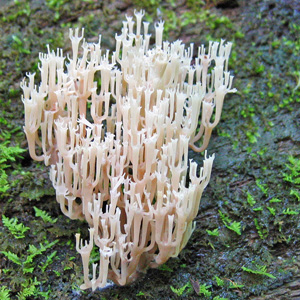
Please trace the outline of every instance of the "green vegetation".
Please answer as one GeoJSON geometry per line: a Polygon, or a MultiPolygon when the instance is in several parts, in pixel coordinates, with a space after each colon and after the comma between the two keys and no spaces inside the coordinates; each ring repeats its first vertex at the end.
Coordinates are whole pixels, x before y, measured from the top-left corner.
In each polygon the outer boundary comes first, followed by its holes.
{"type": "Polygon", "coordinates": [[[3,143],[0,143],[0,198],[2,193],[3,195],[9,189],[9,185],[7,180],[8,176],[6,169],[7,169],[11,166],[10,163],[16,161],[16,158],[21,158],[20,154],[24,152],[25,150],[17,146],[12,146],[10,147],[8,146],[9,142],[7,141],[3,143]]]}
{"type": "Polygon", "coordinates": [[[254,198],[249,192],[248,190],[247,193],[247,201],[248,203],[251,207],[255,205],[256,202],[254,198]]]}
{"type": "Polygon", "coordinates": [[[56,223],[57,219],[57,218],[55,219],[51,218],[51,216],[46,212],[42,210],[41,210],[34,206],[35,214],[36,217],[41,217],[42,219],[45,223],[49,223],[53,224],[56,223]]]}
{"type": "Polygon", "coordinates": [[[259,275],[266,276],[273,279],[276,279],[276,277],[271,274],[267,272],[267,266],[261,266],[255,265],[255,269],[249,268],[243,266],[242,269],[243,271],[254,274],[259,275]]]}
{"type": "Polygon", "coordinates": [[[217,276],[215,276],[215,281],[216,279],[217,286],[224,286],[224,280],[223,280],[217,276]]]}
{"type": "Polygon", "coordinates": [[[11,234],[17,239],[24,238],[25,236],[26,230],[27,232],[30,228],[26,226],[25,226],[21,223],[18,224],[18,221],[16,217],[14,218],[8,218],[4,215],[2,215],[2,221],[4,226],[7,227],[11,234]]]}
{"type": "MultiPolygon", "coordinates": [[[[7,228],[6,235],[9,236],[9,232],[13,237],[8,240],[16,245],[21,245],[21,252],[19,248],[11,247],[11,243],[6,243],[1,247],[8,250],[0,251],[3,262],[6,261],[5,265],[6,267],[2,269],[6,277],[10,278],[10,285],[14,288],[9,291],[5,285],[0,291],[1,299],[10,299],[10,292],[14,292],[18,299],[51,299],[51,289],[48,285],[46,291],[40,289],[41,285],[45,285],[48,281],[47,277],[49,274],[48,272],[55,260],[59,260],[57,250],[52,250],[59,241],[58,239],[53,239],[53,241],[49,242],[42,226],[39,230],[39,225],[34,225],[33,229],[35,233],[36,238],[40,238],[44,241],[37,244],[34,238],[27,246],[23,241],[33,234],[28,226],[18,222],[16,218],[8,218],[3,214],[2,219],[3,224],[7,228]],[[41,272],[38,280],[34,274],[39,272],[41,272]],[[19,244],[13,241],[21,240],[19,244]]],[[[44,211],[37,210],[39,216],[44,216],[43,222],[45,222],[45,215],[51,226],[56,222],[44,211]]],[[[71,261],[75,258],[68,257],[68,265],[62,264],[61,268],[64,270],[72,270],[74,265],[71,261]]],[[[57,276],[61,276],[60,272],[56,270],[52,270],[57,276]]],[[[53,228],[49,227],[50,238],[53,228]]]]}
{"type": "Polygon", "coordinates": [[[170,288],[174,294],[175,293],[177,296],[181,296],[185,293],[189,293],[191,290],[191,285],[189,281],[188,283],[183,286],[182,287],[177,289],[177,288],[172,287],[174,286],[170,286],[170,288]]]}
{"type": "Polygon", "coordinates": [[[47,240],[43,245],[41,242],[38,248],[35,246],[30,244],[27,251],[26,255],[21,256],[23,257],[18,257],[16,254],[9,251],[1,251],[1,253],[5,255],[9,260],[18,265],[22,266],[22,270],[23,274],[29,273],[33,272],[35,267],[34,266],[33,261],[35,257],[40,255],[48,249],[52,248],[58,241],[58,240],[53,241],[55,242],[49,243],[47,240]]]}
{"type": "Polygon", "coordinates": [[[219,214],[225,226],[229,229],[233,231],[239,235],[241,235],[241,222],[233,221],[220,210],[219,209],[219,214]]]}
{"type": "Polygon", "coordinates": [[[288,182],[290,182],[290,183],[300,187],[300,159],[298,159],[292,156],[289,156],[288,161],[289,159],[289,164],[286,164],[286,168],[287,167],[289,171],[288,172],[283,174],[283,179],[288,182]]]}
{"type": "MultiPolygon", "coordinates": [[[[32,244],[29,244],[26,253],[19,256],[17,254],[10,251],[0,251],[5,256],[7,260],[18,266],[18,270],[21,270],[21,273],[18,271],[18,276],[15,275],[14,268],[3,269],[7,277],[8,276],[12,275],[12,283],[18,287],[17,299],[26,299],[33,296],[41,296],[45,299],[49,299],[50,295],[50,290],[46,292],[42,291],[38,288],[41,283],[35,276],[32,280],[31,276],[27,276],[27,274],[31,274],[35,272],[37,266],[36,262],[39,257],[45,252],[59,242],[56,240],[52,242],[45,241],[44,243],[40,243],[38,247],[32,244]],[[22,279],[21,274],[25,276],[22,279]]],[[[39,266],[43,273],[46,269],[53,261],[53,258],[57,253],[56,251],[47,257],[46,261],[39,266]]],[[[6,289],[2,289],[0,293],[5,293],[6,297],[0,299],[10,299],[9,294],[6,289]]],[[[16,238],[20,238],[18,235],[16,238]]]]}
{"type": "Polygon", "coordinates": [[[5,300],[9,300],[10,298],[10,291],[6,286],[2,286],[1,288],[0,286],[0,299],[5,300]]]}
{"type": "Polygon", "coordinates": [[[167,264],[162,264],[164,265],[161,265],[157,268],[162,271],[173,272],[173,269],[168,266],[167,264]]]}
{"type": "Polygon", "coordinates": [[[202,295],[206,297],[210,297],[212,293],[211,292],[209,289],[213,286],[204,284],[202,285],[200,285],[199,294],[200,295],[202,295]]]}
{"type": "Polygon", "coordinates": [[[219,236],[219,232],[218,228],[216,228],[212,231],[207,229],[206,231],[209,235],[214,236],[219,236]]]}

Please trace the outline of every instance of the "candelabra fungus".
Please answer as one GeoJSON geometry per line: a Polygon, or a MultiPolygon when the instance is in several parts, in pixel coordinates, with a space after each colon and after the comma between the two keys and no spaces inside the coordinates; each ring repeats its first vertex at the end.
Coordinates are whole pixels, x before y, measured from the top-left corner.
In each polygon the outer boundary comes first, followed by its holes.
{"type": "Polygon", "coordinates": [[[135,12],[135,22],[131,16],[125,21],[120,35],[116,35],[116,50],[112,53],[102,50],[100,35],[98,43],[87,43],[83,38],[83,31],[69,29],[73,55],[64,57],[61,48],[56,53],[48,48],[47,54],[39,54],[41,82],[37,87],[34,83],[34,74],[27,74],[28,80],[23,80],[21,84],[23,91],[22,99],[25,107],[25,130],[31,157],[50,166],[50,178],[56,191],[56,198],[64,214],[72,219],[85,219],[89,226],[89,242],[83,242],[76,233],[76,248],[82,257],[84,280],[81,289],[104,287],[109,279],[120,285],[128,284],[149,267],[155,267],[178,255],[187,242],[194,228],[194,222],[203,190],[209,182],[214,156],[206,157],[197,173],[197,163],[188,159],[188,147],[198,152],[204,151],[208,144],[212,130],[219,123],[225,94],[236,90],[231,88],[233,78],[227,70],[231,43],[209,42],[208,52],[202,45],[194,56],[193,43],[187,49],[181,41],[163,42],[163,21],[155,24],[155,45],[150,47],[149,23],[142,22],[143,12],[135,12]],[[90,255],[94,246],[99,247],[99,264],[90,264],[90,255]],[[89,278],[90,268],[93,274],[89,278]]]}

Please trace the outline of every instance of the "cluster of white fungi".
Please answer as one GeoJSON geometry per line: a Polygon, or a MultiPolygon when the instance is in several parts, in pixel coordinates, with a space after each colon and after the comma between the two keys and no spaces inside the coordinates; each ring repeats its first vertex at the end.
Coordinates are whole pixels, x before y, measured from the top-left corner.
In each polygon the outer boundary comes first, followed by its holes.
{"type": "Polygon", "coordinates": [[[179,40],[172,43],[163,41],[163,21],[155,24],[155,44],[150,48],[149,22],[142,22],[143,12],[135,12],[135,22],[131,16],[124,21],[121,35],[116,35],[116,47],[115,52],[103,51],[100,43],[87,43],[83,38],[83,32],[70,30],[73,56],[65,58],[60,48],[56,53],[48,48],[48,54],[39,53],[41,81],[38,86],[34,84],[34,74],[27,74],[28,80],[22,80],[23,98],[25,109],[25,129],[31,158],[51,166],[50,175],[62,212],[71,219],[85,219],[89,226],[90,241],[83,243],[78,233],[76,237],[76,247],[82,258],[84,274],[82,289],[104,287],[109,279],[120,285],[128,284],[149,267],[156,267],[179,253],[186,244],[194,228],[194,219],[197,214],[202,192],[209,182],[214,156],[205,157],[202,167],[197,171],[197,163],[188,159],[188,148],[201,153],[207,147],[213,128],[219,123],[225,94],[236,90],[231,88],[233,78],[227,70],[231,43],[210,42],[207,52],[202,45],[194,55],[193,43],[187,48],[179,40]],[[90,265],[90,254],[95,244],[99,249],[99,263],[90,265]]]}

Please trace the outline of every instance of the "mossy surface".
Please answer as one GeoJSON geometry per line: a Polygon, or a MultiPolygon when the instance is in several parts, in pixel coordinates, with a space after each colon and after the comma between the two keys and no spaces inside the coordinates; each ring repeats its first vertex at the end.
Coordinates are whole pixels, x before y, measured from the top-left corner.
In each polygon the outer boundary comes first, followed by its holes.
{"type": "MultiPolygon", "coordinates": [[[[0,212],[1,217],[0,238],[0,299],[206,299],[299,299],[300,295],[300,194],[300,89],[299,85],[300,77],[300,6],[297,0],[247,1],[201,1],[197,0],[177,1],[118,1],[17,0],[0,2],[0,141],[2,152],[0,156],[0,167],[5,174],[0,175],[0,212]],[[95,292],[79,290],[82,281],[82,270],[80,258],[76,251],[74,234],[78,232],[87,238],[87,226],[84,222],[70,220],[63,216],[55,199],[55,193],[49,181],[47,168],[31,160],[27,151],[23,152],[17,149],[28,149],[21,127],[23,123],[23,105],[21,99],[20,82],[27,71],[34,72],[38,69],[38,52],[46,52],[46,44],[50,44],[52,49],[63,48],[65,53],[70,50],[68,27],[85,27],[87,41],[97,41],[98,33],[102,33],[102,44],[104,48],[113,49],[115,32],[120,30],[125,14],[132,14],[134,9],[144,8],[149,12],[147,19],[154,21],[164,18],[167,30],[166,37],[172,41],[180,37],[184,43],[207,44],[209,39],[217,40],[223,38],[234,42],[230,64],[234,77],[234,86],[239,91],[235,94],[226,96],[221,122],[213,134],[208,152],[216,154],[211,181],[204,194],[196,221],[197,226],[187,246],[177,258],[170,259],[162,268],[150,270],[136,282],[128,286],[122,287],[111,285],[95,292]],[[11,151],[3,150],[6,146],[15,148],[11,151]],[[39,214],[34,207],[44,212],[39,214]]],[[[202,155],[191,152],[191,157],[201,163],[202,155]]]]}

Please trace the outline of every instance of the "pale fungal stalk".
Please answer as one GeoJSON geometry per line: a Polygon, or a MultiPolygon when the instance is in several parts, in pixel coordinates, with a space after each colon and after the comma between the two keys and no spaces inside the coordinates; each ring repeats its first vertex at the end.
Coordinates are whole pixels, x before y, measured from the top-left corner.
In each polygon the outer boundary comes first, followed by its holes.
{"type": "Polygon", "coordinates": [[[51,165],[50,175],[62,212],[72,219],[86,219],[90,228],[90,241],[83,243],[80,239],[80,234],[76,234],[76,248],[82,257],[84,276],[82,289],[104,287],[109,279],[120,285],[124,285],[136,279],[139,273],[150,267],[156,267],[179,253],[186,244],[194,228],[194,223],[202,193],[209,181],[214,157],[205,155],[203,165],[197,173],[197,163],[188,159],[189,146],[198,153],[206,149],[213,129],[219,122],[225,95],[236,90],[232,88],[232,78],[227,69],[231,43],[211,42],[207,50],[201,45],[195,58],[193,43],[187,48],[179,40],[172,43],[163,41],[163,21],[155,25],[155,45],[150,49],[149,23],[142,21],[144,12],[135,12],[135,22],[131,16],[124,21],[121,35],[116,35],[116,49],[112,54],[102,49],[100,36],[98,43],[90,44],[83,39],[84,30],[70,30],[73,54],[66,59],[59,48],[56,53],[48,48],[48,54],[40,54],[41,83],[34,86],[34,74],[27,75],[30,82],[22,81],[25,122],[24,130],[27,136],[30,154],[34,160],[44,161],[46,165],[51,165]],[[99,247],[99,263],[90,266],[90,255],[94,246],[99,247]],[[36,153],[36,145],[42,150],[36,153]]]}

